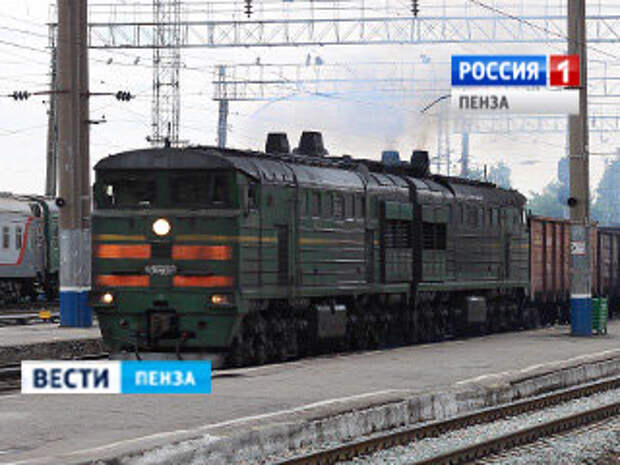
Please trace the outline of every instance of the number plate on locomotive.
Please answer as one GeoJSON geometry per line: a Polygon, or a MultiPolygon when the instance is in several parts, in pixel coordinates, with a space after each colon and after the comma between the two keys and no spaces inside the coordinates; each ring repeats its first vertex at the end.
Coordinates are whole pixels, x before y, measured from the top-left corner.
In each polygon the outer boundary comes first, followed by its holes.
{"type": "Polygon", "coordinates": [[[151,276],[173,276],[177,271],[177,267],[174,265],[147,265],[145,268],[145,272],[151,276]]]}

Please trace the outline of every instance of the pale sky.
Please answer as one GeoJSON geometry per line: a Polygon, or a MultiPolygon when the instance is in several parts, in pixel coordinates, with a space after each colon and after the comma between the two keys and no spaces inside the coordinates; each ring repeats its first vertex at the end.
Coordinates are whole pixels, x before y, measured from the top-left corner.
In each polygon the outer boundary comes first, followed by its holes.
{"type": "MultiPolygon", "coordinates": [[[[437,117],[433,110],[426,116],[420,115],[420,109],[436,98],[431,94],[385,99],[375,92],[313,95],[302,88],[299,93],[271,102],[230,102],[229,147],[263,149],[266,132],[286,131],[294,147],[302,129],[321,130],[330,154],[345,153],[360,157],[379,158],[381,150],[395,148],[405,156],[415,148],[425,148],[435,155],[437,139],[437,117]]],[[[195,144],[216,144],[217,103],[213,101],[213,66],[217,64],[254,63],[258,57],[262,63],[304,63],[309,55],[313,61],[318,56],[325,64],[344,63],[360,78],[370,77],[368,69],[357,68],[355,63],[373,61],[418,61],[425,59],[437,64],[433,73],[449,73],[449,68],[438,64],[447,62],[453,53],[559,53],[558,45],[519,45],[469,44],[445,46],[428,44],[422,45],[298,47],[273,49],[255,48],[218,50],[194,49],[182,51],[182,60],[186,68],[181,74],[181,138],[195,144]]],[[[91,101],[91,119],[96,120],[105,116],[106,123],[91,127],[91,164],[111,153],[148,146],[145,137],[150,133],[152,75],[150,51],[91,51],[91,92],[127,90],[139,97],[129,103],[116,101],[113,97],[93,97],[91,101]]],[[[2,0],[0,35],[0,54],[3,64],[0,74],[0,93],[5,95],[16,90],[41,91],[47,89],[49,78],[49,53],[47,46],[49,3],[44,0],[2,0]]],[[[0,98],[0,140],[4,143],[0,162],[0,191],[42,194],[44,187],[47,126],[47,96],[40,96],[19,102],[9,98],[0,98]]],[[[516,133],[488,136],[472,135],[470,141],[471,162],[475,167],[503,160],[512,168],[513,185],[524,193],[539,190],[555,177],[557,161],[565,154],[565,134],[516,133]]],[[[612,135],[591,134],[591,152],[614,152],[618,139],[612,135]]],[[[566,2],[558,0],[527,1],[528,14],[542,14],[541,6],[557,9],[566,2]]],[[[594,112],[618,114],[618,98],[598,99],[594,112]]],[[[592,187],[596,186],[607,156],[592,156],[592,187]]],[[[450,139],[452,161],[457,162],[460,157],[460,136],[454,134],[450,139]]],[[[421,1],[422,15],[431,10],[437,15],[443,0],[421,1]]],[[[401,9],[406,15],[408,2],[400,0],[384,0],[375,3],[401,9]]],[[[619,14],[620,2],[600,1],[604,13],[619,14]]],[[[598,48],[620,56],[619,45],[599,45],[598,48]]],[[[601,62],[614,59],[592,51],[588,57],[601,62]]],[[[519,1],[488,1],[499,9],[519,1]]],[[[109,0],[110,4],[132,4],[129,0],[109,0]]],[[[471,11],[477,14],[485,13],[470,4],[471,11]]],[[[461,5],[469,2],[455,0],[446,2],[461,5]]],[[[382,72],[373,69],[372,77],[382,72]]]]}

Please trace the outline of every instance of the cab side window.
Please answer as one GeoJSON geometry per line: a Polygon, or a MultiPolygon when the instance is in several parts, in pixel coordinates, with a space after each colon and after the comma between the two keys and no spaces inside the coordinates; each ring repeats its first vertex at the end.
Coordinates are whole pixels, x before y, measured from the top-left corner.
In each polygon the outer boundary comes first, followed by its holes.
{"type": "Polygon", "coordinates": [[[355,197],[355,208],[354,208],[356,216],[359,218],[363,218],[365,215],[365,199],[364,197],[360,195],[355,197]]]}
{"type": "Polygon", "coordinates": [[[334,195],[331,193],[326,193],[323,197],[324,202],[323,215],[321,215],[325,218],[331,218],[333,215],[333,199],[334,195]]]}
{"type": "Polygon", "coordinates": [[[321,197],[319,192],[312,192],[312,216],[315,217],[320,217],[321,215],[321,197]]]}
{"type": "Polygon", "coordinates": [[[248,207],[252,209],[256,208],[258,204],[258,190],[257,183],[253,182],[250,182],[248,186],[248,207]]]}

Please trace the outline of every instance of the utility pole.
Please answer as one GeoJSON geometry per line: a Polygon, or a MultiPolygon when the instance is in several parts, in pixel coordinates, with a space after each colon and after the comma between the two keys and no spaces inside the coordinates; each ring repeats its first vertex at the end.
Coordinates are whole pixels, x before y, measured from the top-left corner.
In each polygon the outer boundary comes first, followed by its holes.
{"type": "Polygon", "coordinates": [[[60,272],[60,326],[88,327],[92,325],[92,311],[88,305],[88,293],[91,284],[90,267],[90,177],[89,154],[89,90],[87,24],[87,0],[58,0],[58,36],[57,40],[58,66],[58,110],[59,196],[56,202],[60,209],[59,220],[60,272]]]}
{"type": "Polygon", "coordinates": [[[218,128],[218,133],[217,146],[225,149],[227,141],[227,137],[229,106],[229,101],[227,98],[227,88],[225,84],[226,76],[226,70],[225,66],[221,65],[218,68],[218,84],[220,88],[221,97],[218,102],[219,109],[218,128]]]}
{"type": "Polygon", "coordinates": [[[570,196],[569,200],[571,228],[571,334],[578,336],[592,336],[592,274],[590,257],[591,253],[589,231],[590,214],[589,201],[589,161],[587,103],[587,71],[585,9],[585,0],[568,0],[568,54],[579,55],[580,82],[579,87],[579,115],[569,115],[569,150],[570,196]]]}
{"type": "Polygon", "coordinates": [[[461,148],[462,152],[461,159],[461,171],[460,176],[464,178],[468,177],[469,173],[469,167],[468,169],[469,161],[469,133],[465,131],[460,135],[462,136],[461,143],[461,148]]]}
{"type": "Polygon", "coordinates": [[[45,195],[49,197],[55,197],[57,192],[57,167],[58,163],[57,156],[58,129],[57,124],[57,97],[55,93],[57,89],[57,53],[55,36],[56,28],[50,25],[49,32],[49,36],[51,48],[51,67],[50,100],[48,118],[47,147],[46,179],[45,190],[45,195]]]}

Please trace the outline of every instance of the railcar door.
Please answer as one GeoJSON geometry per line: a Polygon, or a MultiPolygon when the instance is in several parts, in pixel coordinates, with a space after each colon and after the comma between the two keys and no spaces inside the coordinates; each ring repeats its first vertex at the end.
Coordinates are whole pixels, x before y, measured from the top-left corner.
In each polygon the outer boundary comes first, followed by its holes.
{"type": "Polygon", "coordinates": [[[375,265],[374,256],[374,231],[367,228],[365,235],[365,250],[366,272],[366,279],[368,283],[374,283],[374,269],[375,265]]]}
{"type": "Polygon", "coordinates": [[[276,261],[277,285],[282,286],[290,286],[292,282],[293,259],[295,255],[292,250],[293,236],[295,232],[295,219],[297,215],[295,206],[296,202],[296,190],[287,186],[278,186],[273,189],[271,193],[276,199],[273,203],[268,214],[271,218],[275,234],[276,245],[275,256],[276,261]]]}

